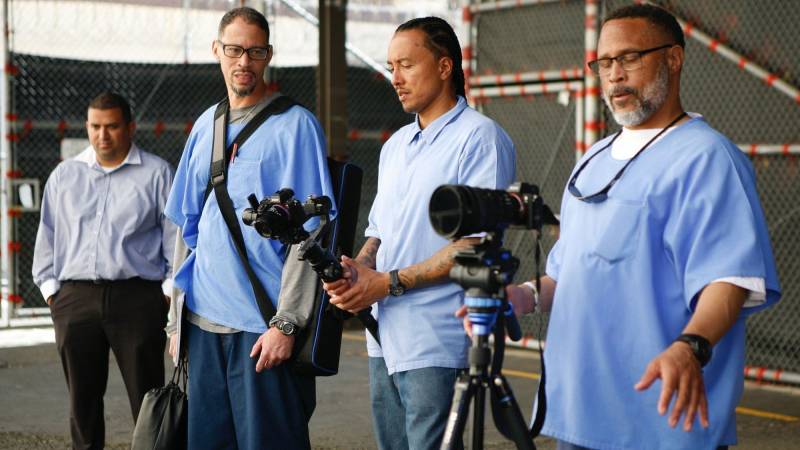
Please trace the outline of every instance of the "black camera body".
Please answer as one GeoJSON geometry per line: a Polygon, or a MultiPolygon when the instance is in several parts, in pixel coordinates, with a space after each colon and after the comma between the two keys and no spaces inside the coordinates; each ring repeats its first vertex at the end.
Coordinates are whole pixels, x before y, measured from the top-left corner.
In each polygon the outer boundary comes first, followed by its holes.
{"type": "Polygon", "coordinates": [[[324,248],[320,245],[318,237],[322,236],[327,229],[332,202],[327,196],[309,196],[304,204],[294,198],[294,190],[287,188],[277,191],[274,195],[264,198],[259,204],[254,194],[247,196],[252,208],[246,208],[241,216],[245,225],[253,226],[260,235],[266,238],[278,240],[282,243],[288,245],[299,244],[298,252],[300,259],[306,260],[325,282],[329,282],[341,278],[343,269],[330,250],[324,248]],[[313,235],[305,230],[303,225],[306,221],[315,216],[320,216],[320,225],[313,235]]]}
{"type": "Polygon", "coordinates": [[[307,238],[308,234],[303,227],[304,223],[312,217],[321,216],[325,222],[331,209],[331,200],[325,196],[315,197],[310,195],[305,204],[294,198],[294,190],[285,187],[258,203],[254,193],[247,197],[251,207],[244,210],[242,218],[245,225],[253,226],[260,235],[269,239],[275,239],[287,245],[300,243],[307,238]]]}

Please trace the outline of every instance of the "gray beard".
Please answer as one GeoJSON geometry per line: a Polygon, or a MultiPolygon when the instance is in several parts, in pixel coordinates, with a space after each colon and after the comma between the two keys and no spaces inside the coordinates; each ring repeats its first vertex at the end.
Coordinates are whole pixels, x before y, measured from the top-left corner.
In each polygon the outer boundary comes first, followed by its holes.
{"type": "Polygon", "coordinates": [[[245,89],[237,89],[236,87],[232,87],[232,89],[233,93],[239,97],[246,97],[252,94],[255,88],[255,84],[245,89]]]}
{"type": "Polygon", "coordinates": [[[643,88],[641,96],[638,91],[633,91],[638,105],[634,110],[625,112],[619,112],[615,111],[609,95],[605,92],[603,94],[603,99],[609,109],[612,113],[615,120],[619,125],[627,127],[639,125],[647,120],[664,105],[668,91],[669,76],[666,64],[661,63],[657,74],[657,78],[651,83],[643,88]]]}

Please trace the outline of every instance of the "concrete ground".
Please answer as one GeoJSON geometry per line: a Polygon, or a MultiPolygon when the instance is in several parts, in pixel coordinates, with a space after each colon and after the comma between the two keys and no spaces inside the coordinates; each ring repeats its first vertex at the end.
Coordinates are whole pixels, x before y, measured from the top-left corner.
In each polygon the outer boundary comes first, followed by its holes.
{"type": "MultiPolygon", "coordinates": [[[[53,344],[48,343],[25,347],[0,348],[0,449],[63,449],[69,447],[67,393],[60,363],[53,344]]],[[[375,449],[369,404],[367,360],[363,336],[358,332],[346,332],[343,344],[339,376],[319,379],[317,408],[311,423],[311,439],[314,449],[375,449]]],[[[748,383],[737,414],[740,444],[736,449],[757,450],[792,450],[800,448],[800,389],[763,386],[748,383]]],[[[119,449],[127,448],[132,431],[132,421],[126,395],[116,364],[112,359],[107,393],[105,398],[106,414],[106,431],[108,448],[119,449]]],[[[538,361],[535,352],[512,350],[507,353],[504,369],[526,418],[530,417],[530,407],[537,382],[538,361]]],[[[501,437],[494,428],[490,414],[487,410],[485,449],[512,449],[513,445],[501,437]]],[[[552,440],[540,436],[535,442],[540,449],[554,449],[552,440]]]]}

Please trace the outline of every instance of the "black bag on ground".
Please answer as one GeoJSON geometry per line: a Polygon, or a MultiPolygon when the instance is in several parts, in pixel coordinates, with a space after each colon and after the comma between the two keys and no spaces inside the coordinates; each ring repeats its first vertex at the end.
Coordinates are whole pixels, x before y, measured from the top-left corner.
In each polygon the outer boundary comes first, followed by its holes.
{"type": "Polygon", "coordinates": [[[187,424],[188,408],[186,390],[187,373],[185,359],[181,359],[174,371],[172,378],[168,384],[162,387],[152,389],[145,394],[133,433],[131,450],[182,450],[187,448],[187,424]]]}

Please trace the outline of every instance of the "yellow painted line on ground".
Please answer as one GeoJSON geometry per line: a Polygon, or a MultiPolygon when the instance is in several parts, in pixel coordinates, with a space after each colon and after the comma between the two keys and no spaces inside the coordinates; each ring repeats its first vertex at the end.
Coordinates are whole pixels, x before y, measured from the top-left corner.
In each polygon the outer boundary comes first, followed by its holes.
{"type": "Polygon", "coordinates": [[[503,369],[502,374],[516,377],[536,380],[540,379],[540,374],[534,373],[509,369],[503,369]]]}
{"type": "MultiPolygon", "coordinates": [[[[746,407],[737,407],[735,411],[739,414],[780,421],[787,422],[793,422],[800,421],[799,417],[770,412],[746,407]]],[[[540,376],[539,374],[530,372],[507,369],[503,369],[503,374],[510,376],[528,379],[538,380],[540,376]]],[[[366,337],[362,334],[348,333],[343,333],[343,339],[355,341],[365,341],[366,337]]]]}
{"type": "Polygon", "coordinates": [[[800,420],[800,418],[792,416],[769,412],[750,408],[742,407],[737,407],[736,412],[740,414],[753,416],[763,418],[787,422],[794,422],[800,420]]]}

